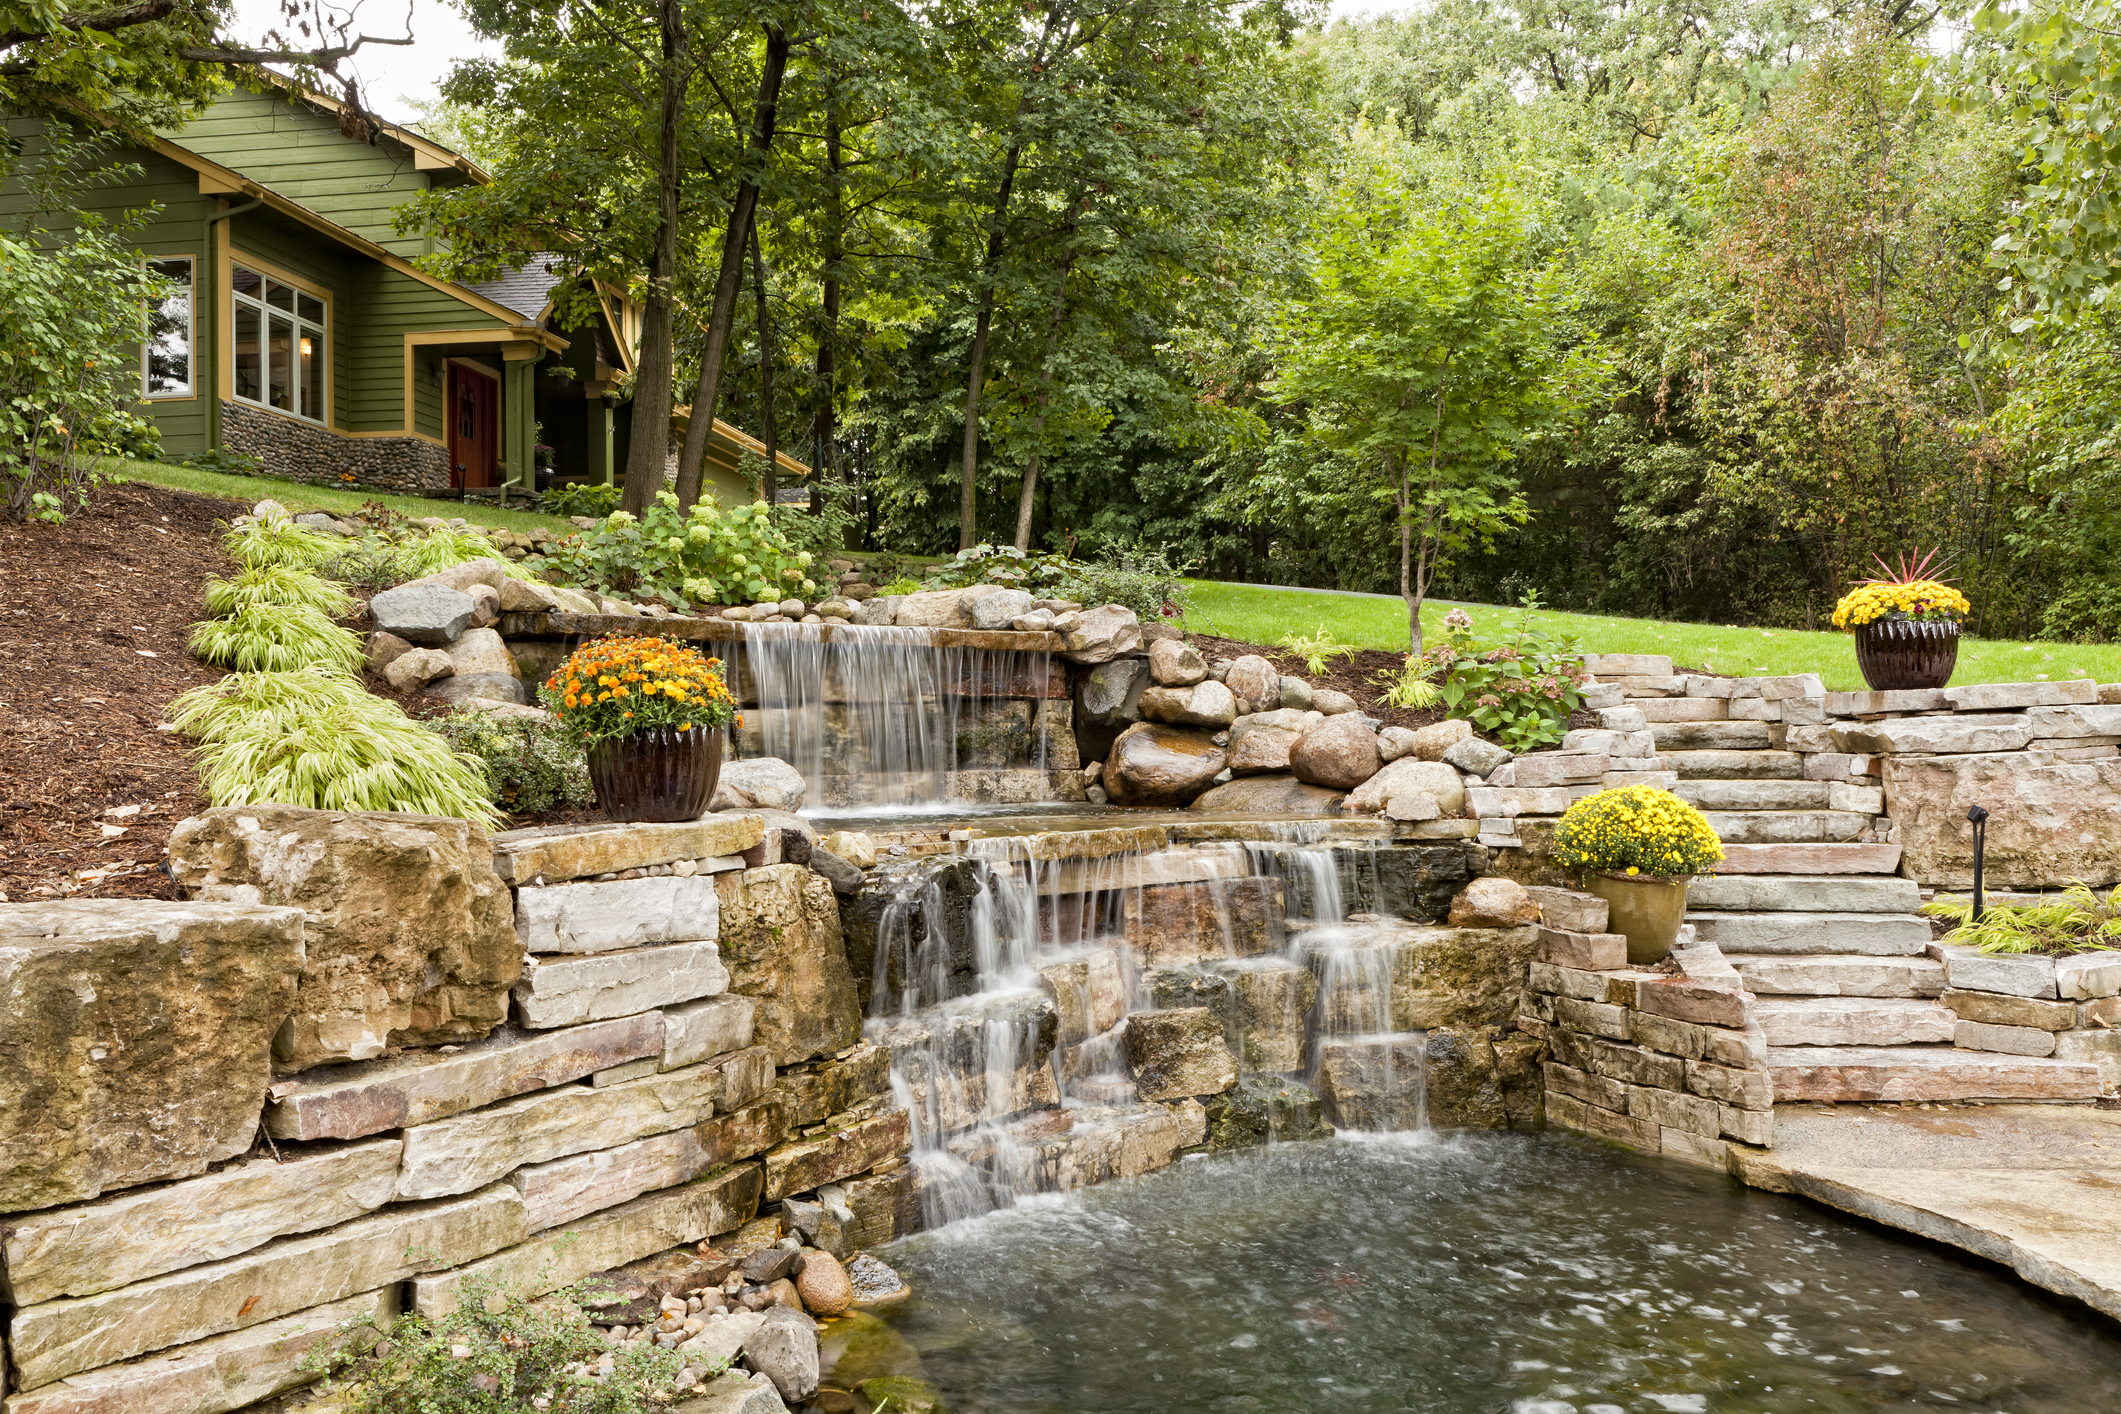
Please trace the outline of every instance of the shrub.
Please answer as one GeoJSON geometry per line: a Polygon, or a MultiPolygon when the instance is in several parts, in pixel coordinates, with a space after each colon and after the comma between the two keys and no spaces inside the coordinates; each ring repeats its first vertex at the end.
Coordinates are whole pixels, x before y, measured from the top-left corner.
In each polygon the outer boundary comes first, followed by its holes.
{"type": "Polygon", "coordinates": [[[232,579],[210,578],[205,585],[204,601],[207,612],[221,617],[249,607],[262,605],[309,608],[329,619],[345,618],[353,611],[353,601],[342,586],[308,572],[280,565],[242,571],[232,579]]]}
{"type": "Polygon", "coordinates": [[[1638,786],[1598,792],[1575,803],[1562,816],[1555,835],[1554,862],[1562,869],[1632,876],[1679,878],[1708,872],[1724,857],[1720,842],[1702,812],[1667,790],[1638,786]]]}
{"type": "Polygon", "coordinates": [[[1467,719],[1515,752],[1558,743],[1566,733],[1569,716],[1582,705],[1583,659],[1574,639],[1552,637],[1533,625],[1537,596],[1528,594],[1501,643],[1490,648],[1473,642],[1470,616],[1457,609],[1444,617],[1441,640],[1414,659],[1413,677],[1440,680],[1440,695],[1451,716],[1467,719]]]}
{"type": "Polygon", "coordinates": [[[1007,546],[984,544],[964,550],[930,572],[924,587],[931,589],[963,588],[978,584],[998,584],[1027,591],[1036,597],[1069,600],[1092,606],[1115,603],[1131,609],[1143,620],[1182,615],[1188,600],[1181,566],[1175,565],[1164,551],[1134,546],[1118,546],[1107,560],[1086,562],[1051,553],[1032,554],[1007,546]]]}
{"type": "Polygon", "coordinates": [[[295,524],[292,519],[283,515],[269,515],[232,528],[223,537],[224,550],[244,569],[261,569],[281,566],[304,570],[314,569],[340,551],[342,537],[295,524]]]}
{"type": "Polygon", "coordinates": [[[921,592],[925,587],[922,582],[902,576],[890,581],[878,588],[879,596],[901,596],[921,592]]]}
{"type": "Polygon", "coordinates": [[[254,603],[243,605],[230,614],[192,625],[190,652],[201,660],[241,672],[279,672],[315,666],[352,674],[364,657],[362,640],[313,606],[254,603]]]}
{"type": "Polygon", "coordinates": [[[318,573],[338,582],[379,591],[418,577],[405,546],[380,536],[371,535],[355,540],[342,540],[339,550],[318,566],[318,573]]]}
{"type": "Polygon", "coordinates": [[[2088,884],[2074,880],[2055,901],[2025,905],[1988,905],[1979,921],[1973,920],[1971,899],[1941,894],[1922,911],[1957,924],[1944,941],[1993,953],[2035,953],[2062,955],[2121,947],[2121,888],[2111,892],[2103,905],[2088,884]]]}
{"type": "Polygon", "coordinates": [[[539,494],[534,508],[541,513],[562,518],[586,517],[601,518],[619,509],[623,498],[623,487],[598,483],[560,484],[539,494]]]}
{"type": "Polygon", "coordinates": [[[468,708],[459,708],[428,724],[461,752],[481,760],[491,797],[500,808],[512,814],[540,814],[561,807],[584,807],[594,804],[594,795],[581,751],[555,723],[529,718],[503,718],[468,708]]]}
{"type": "Polygon", "coordinates": [[[702,604],[754,602],[769,598],[812,597],[818,586],[805,575],[814,555],[797,548],[776,525],[764,501],[725,510],[710,498],[702,498],[687,516],[679,515],[675,495],[665,490],[640,518],[615,512],[596,529],[571,536],[523,563],[526,573],[546,572],[562,583],[613,594],[651,595],[702,604]]]}
{"type": "Polygon", "coordinates": [[[585,747],[647,729],[741,726],[735,701],[718,671],[719,663],[688,645],[671,640],[642,637],[606,637],[578,648],[539,688],[539,697],[569,738],[585,747]]]}

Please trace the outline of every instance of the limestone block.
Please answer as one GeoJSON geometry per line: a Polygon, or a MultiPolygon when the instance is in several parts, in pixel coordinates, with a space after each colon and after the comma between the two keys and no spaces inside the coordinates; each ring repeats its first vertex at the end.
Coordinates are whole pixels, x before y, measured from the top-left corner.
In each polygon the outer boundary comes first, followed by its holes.
{"type": "Polygon", "coordinates": [[[1779,1048],[1769,1053],[1778,1101],[1819,1100],[1839,1103],[1893,1101],[1907,1099],[2094,1099],[2100,1092],[2100,1075],[2092,1064],[2025,1055],[2005,1062],[1992,1054],[1947,1047],[1856,1047],[1779,1048]]]}
{"type": "Polygon", "coordinates": [[[1846,955],[1769,955],[1737,956],[1734,960],[1748,990],[1762,996],[1780,995],[1935,998],[1946,991],[1943,964],[1927,957],[1846,955]]]}
{"type": "Polygon", "coordinates": [[[1319,1046],[1317,1089],[1325,1114],[1337,1128],[1360,1131],[1407,1131],[1423,1127],[1428,1038],[1414,1034],[1321,1039],[1319,1046]]]}
{"type": "Polygon", "coordinates": [[[1766,1065],[1768,1048],[1764,1028],[1754,1019],[1742,1030],[1717,1027],[1704,1027],[1703,1060],[1739,1069],[1760,1068],[1766,1065]]]}
{"type": "Polygon", "coordinates": [[[191,1268],[95,1295],[54,1301],[17,1310],[10,1328],[11,1357],[27,1388],[148,1352],[251,1326],[491,1253],[525,1237],[522,1200],[513,1188],[499,1185],[462,1198],[386,1209],[313,1236],[290,1239],[221,1262],[191,1268]]]}
{"type": "Polygon", "coordinates": [[[1533,790],[1558,786],[1587,784],[1596,781],[1610,770],[1611,758],[1599,753],[1542,752],[1518,757],[1512,765],[1513,775],[1509,784],[1517,788],[1533,790]]]}
{"type": "Polygon", "coordinates": [[[1744,993],[1735,986],[1677,978],[1667,978],[1638,988],[1635,1003],[1638,1010],[1683,1021],[1732,1027],[1744,1027],[1747,1018],[1744,993]]]}
{"type": "Polygon", "coordinates": [[[1722,1136],[1760,1147],[1771,1147],[1773,1140],[1773,1111],[1740,1108],[1733,1106],[1719,1106],[1719,1118],[1722,1136]]]}
{"type": "Polygon", "coordinates": [[[1550,1092],[1547,1097],[1547,1114],[1551,1121],[1590,1135],[1653,1153],[1661,1151],[1661,1133],[1658,1125],[1581,1101],[1569,1095],[1550,1092]]]}
{"type": "Polygon", "coordinates": [[[853,975],[848,965],[838,905],[829,881],[799,865],[783,864],[717,876],[723,953],[730,975],[728,990],[756,1002],[754,1037],[781,1066],[840,1051],[859,1040],[860,1011],[853,975]]]}
{"type": "Polygon", "coordinates": [[[272,1039],[294,1003],[303,944],[303,915],[293,908],[113,899],[0,906],[0,1213],[77,1202],[111,1189],[197,1174],[250,1148],[269,1075],[272,1039]]]}
{"type": "Polygon", "coordinates": [[[540,827],[503,832],[492,836],[495,871],[512,884],[553,883],[669,863],[737,855],[761,843],[764,825],[760,816],[725,812],[675,823],[617,823],[605,825],[540,827]]]}
{"type": "Polygon", "coordinates": [[[1958,754],[2018,751],[2035,735],[2024,715],[1978,715],[1898,718],[1832,727],[1833,749],[1844,752],[1891,754],[1917,752],[1958,754]]]}
{"type": "Polygon", "coordinates": [[[698,941],[571,957],[526,960],[513,994],[524,1025],[534,1029],[547,1029],[645,1012],[660,1005],[721,993],[729,987],[730,977],[715,942],[698,941]]]}
{"type": "Polygon", "coordinates": [[[341,1342],[350,1326],[365,1325],[386,1332],[397,1317],[397,1288],[392,1286],[158,1353],[154,1359],[106,1367],[65,1378],[8,1399],[7,1414],[214,1414],[244,1408],[317,1378],[307,1363],[312,1355],[341,1342]]]}
{"type": "Polygon", "coordinates": [[[1585,670],[1601,679],[1620,677],[1670,677],[1673,672],[1673,660],[1667,655],[1612,653],[1591,653],[1585,655],[1585,670]]]}
{"type": "Polygon", "coordinates": [[[758,1162],[748,1162],[675,1187],[664,1189],[542,1232],[534,1238],[482,1259],[412,1280],[412,1308],[431,1318],[456,1310],[472,1281],[491,1284],[493,1307],[510,1293],[532,1299],[598,1272],[607,1271],[677,1247],[736,1230],[756,1214],[763,1171],[758,1162]]]}
{"type": "Polygon", "coordinates": [[[1643,1087],[1631,1087],[1629,1093],[1629,1113],[1632,1117],[1707,1138],[1717,1137],[1722,1129],[1718,1108],[1713,1101],[1696,1096],[1643,1087]]]}
{"type": "Polygon", "coordinates": [[[519,1168],[506,1178],[524,1197],[526,1228],[537,1233],[624,1203],[643,1194],[677,1186],[722,1165],[752,1157],[781,1142],[789,1132],[788,1105],[781,1096],[773,1095],[691,1126],[595,1152],[581,1153],[519,1168]]]}
{"type": "Polygon", "coordinates": [[[1190,687],[1179,688],[1158,686],[1144,690],[1139,699],[1140,712],[1148,720],[1184,726],[1227,727],[1237,718],[1240,700],[1222,683],[1205,679],[1190,687]]]}
{"type": "Polygon", "coordinates": [[[663,1008],[663,1048],[659,1068],[671,1071],[751,1046],[754,1034],[757,1000],[728,994],[663,1008]]]}
{"type": "Polygon", "coordinates": [[[1691,1060],[1702,1059],[1706,1048],[1706,1026],[1674,1020],[1650,1013],[1636,1011],[1629,1014],[1629,1031],[1634,1041],[1653,1050],[1691,1060]]]}
{"type": "Polygon", "coordinates": [[[1393,799],[1410,796],[1425,796],[1435,801],[1440,817],[1455,818],[1465,813],[1468,793],[1456,768],[1442,762],[1407,756],[1382,767],[1356,785],[1341,808],[1350,813],[1378,813],[1393,799]]]}
{"type": "Polygon", "coordinates": [[[1607,924],[1609,909],[1607,901],[1594,895],[1560,887],[1533,885],[1525,891],[1541,912],[1542,919],[1548,928],[1585,933],[1602,933],[1607,924]]]}
{"type": "Polygon", "coordinates": [[[563,1030],[525,1036],[503,1034],[447,1054],[424,1054],[349,1066],[327,1068],[273,1085],[266,1117],[268,1132],[279,1140],[348,1139],[427,1122],[663,1052],[663,1016],[652,1012],[563,1030]]]}
{"type": "Polygon", "coordinates": [[[1576,729],[1565,733],[1561,749],[1566,754],[1601,754],[1615,758],[1647,757],[1657,754],[1659,743],[1650,730],[1623,732],[1595,729],[1576,729]]]}
{"type": "Polygon", "coordinates": [[[1930,953],[1943,961],[1950,986],[1956,989],[1996,992],[2014,996],[2054,999],[2057,995],[2056,958],[2030,954],[1986,954],[1972,948],[1932,943],[1930,953]]]}
{"type": "Polygon", "coordinates": [[[713,876],[678,877],[674,875],[597,883],[573,883],[519,888],[516,892],[516,934],[524,951],[532,953],[598,953],[679,940],[714,940],[718,935],[718,903],[713,876]]]}
{"type": "Polygon", "coordinates": [[[1992,812],[1986,833],[1985,878],[1989,888],[2051,888],[2078,878],[2095,887],[2121,882],[2121,758],[2033,766],[2023,758],[1993,757],[1890,759],[1885,764],[1885,791],[1905,849],[1905,872],[1923,883],[1963,891],[1972,885],[1972,836],[1964,815],[1977,802],[1992,812]]]}
{"type": "Polygon", "coordinates": [[[2121,1031],[2076,1031],[2056,1035],[2054,1055],[2056,1060],[2091,1064],[2097,1068],[2101,1093],[2107,1096],[2121,1095],[2121,1031]]]}
{"type": "Polygon", "coordinates": [[[1693,1094],[1743,1109],[1762,1110],[1771,1109],[1774,1101],[1772,1080],[1765,1068],[1741,1069],[1704,1060],[1689,1061],[1686,1072],[1688,1090],[1693,1094]]]}
{"type": "Polygon", "coordinates": [[[506,1018],[508,990],[522,972],[509,891],[492,867],[492,847],[483,830],[468,821],[385,812],[318,811],[278,805],[215,808],[177,824],[170,840],[169,872],[180,887],[197,897],[300,907],[305,913],[303,962],[295,1009],[274,1041],[274,1064],[287,1073],[322,1062],[373,1059],[388,1045],[425,1045],[481,1039],[506,1018]]]}
{"type": "Polygon", "coordinates": [[[2039,1057],[2054,1054],[2056,1047],[2056,1038],[2053,1032],[2039,1028],[1990,1024],[1963,1020],[1957,1022],[1952,1034],[1952,1045],[1960,1049],[2039,1057]]]}
{"type": "Polygon", "coordinates": [[[2087,1029],[2097,1027],[2121,1027],[2121,997],[2111,997],[2078,1004],[2079,1026],[2087,1029]]]}
{"type": "Polygon", "coordinates": [[[1659,1089],[1680,1090],[1684,1088],[1686,1059],[1605,1038],[1576,1034],[1557,1028],[1548,1035],[1556,1061],[1612,1079],[1659,1089]]]}
{"type": "Polygon", "coordinates": [[[773,1202],[790,1194],[806,1192],[871,1169],[908,1151],[910,1140],[909,1118],[904,1111],[889,1111],[833,1130],[823,1136],[788,1142],[766,1152],[764,1159],[764,1198],[773,1202]]]}
{"type": "Polygon", "coordinates": [[[1233,1014],[1237,1033],[1236,1046],[1241,1070],[1285,1074],[1304,1069],[1306,1025],[1317,996],[1318,981],[1310,969],[1281,956],[1210,961],[1209,969],[1229,979],[1233,1014]]]}
{"type": "Polygon", "coordinates": [[[2056,1032],[2072,1030],[2077,1022],[2077,1004],[2069,1001],[2053,1001],[1978,991],[1946,990],[1939,1000],[1961,1020],[2000,1027],[2041,1029],[2056,1032]]]}
{"type": "Polygon", "coordinates": [[[65,1296],[84,1296],[237,1255],[278,1237],[311,1232],[349,1221],[390,1202],[402,1144],[394,1137],[311,1154],[292,1154],[283,1162],[255,1158],[194,1179],[125,1193],[85,1205],[23,1215],[0,1225],[0,1299],[25,1308],[65,1296]]]}
{"type": "MultiPolygon", "coordinates": [[[[2098,685],[2090,679],[2068,679],[2057,681],[2006,684],[1994,683],[1947,687],[1937,692],[1951,710],[1958,712],[1986,712],[2027,708],[2039,709],[2099,703],[2098,685]]],[[[2043,733],[2037,731],[2035,735],[2074,735],[2068,732],[2043,733]]]]}
{"type": "Polygon", "coordinates": [[[1624,1113],[1626,1109],[1628,1085],[1548,1060],[1541,1065],[1548,1090],[1600,1108],[1624,1113]]]}
{"type": "Polygon", "coordinates": [[[1224,1040],[1222,1026],[1207,1007],[1188,1007],[1136,1012],[1129,1016],[1123,1039],[1128,1068],[1143,1100],[1169,1100],[1222,1093],[1236,1083],[1238,1067],[1224,1040]]]}
{"type": "Polygon", "coordinates": [[[1593,784],[1540,788],[1500,788],[1474,787],[1465,793],[1473,816],[1484,819],[1492,817],[1511,818],[1521,815],[1561,815],[1576,801],[1596,792],[1599,788],[1593,784]]]}
{"type": "Polygon", "coordinates": [[[2056,991],[2060,997],[2089,1000],[2121,994],[2121,951],[2110,950],[2076,955],[2055,960],[2056,991]]]}

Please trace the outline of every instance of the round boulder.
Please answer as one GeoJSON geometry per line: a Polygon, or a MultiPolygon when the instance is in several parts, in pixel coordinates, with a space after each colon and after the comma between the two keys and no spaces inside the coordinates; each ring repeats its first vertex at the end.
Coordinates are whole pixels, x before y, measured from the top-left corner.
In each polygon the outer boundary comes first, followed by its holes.
{"type": "Polygon", "coordinates": [[[1313,709],[1329,716],[1357,712],[1359,705],[1352,696],[1332,689],[1318,688],[1313,691],[1313,709]]]}
{"type": "Polygon", "coordinates": [[[1360,786],[1379,773],[1382,763],[1375,731],[1359,715],[1347,714],[1329,717],[1303,734],[1290,751],[1290,765],[1295,776],[1305,783],[1347,789],[1360,786]]]}
{"type": "Polygon", "coordinates": [[[1307,711],[1313,707],[1314,688],[1304,679],[1292,676],[1283,676],[1280,680],[1281,704],[1283,708],[1307,711]]]}
{"type": "Polygon", "coordinates": [[[1190,687],[1207,679],[1207,666],[1198,651],[1181,639],[1158,639],[1149,648],[1149,665],[1156,684],[1166,687],[1190,687]]]}
{"type": "Polygon", "coordinates": [[[1447,750],[1455,744],[1472,736],[1473,728],[1467,720],[1454,718],[1432,723],[1413,732],[1412,754],[1425,761],[1440,761],[1447,750]]]}
{"type": "Polygon", "coordinates": [[[1246,710],[1252,712],[1276,711],[1281,705],[1281,675],[1268,660],[1257,655],[1244,655],[1231,662],[1225,681],[1230,690],[1250,705],[1246,710]]]}
{"type": "Polygon", "coordinates": [[[1140,693],[1139,706],[1142,715],[1150,720],[1180,725],[1227,727],[1237,718],[1238,699],[1226,685],[1210,681],[1202,681],[1188,688],[1151,687],[1140,693]]]}
{"type": "Polygon", "coordinates": [[[851,1282],[839,1260],[823,1250],[811,1250],[804,1253],[805,1263],[795,1285],[804,1309],[814,1315],[835,1316],[844,1312],[852,1305],[854,1294],[851,1282]]]}
{"type": "MultiPolygon", "coordinates": [[[[1379,814],[1394,799],[1410,796],[1426,796],[1435,801],[1441,818],[1456,818],[1462,814],[1465,806],[1465,789],[1459,773],[1450,765],[1408,756],[1390,763],[1359,784],[1350,794],[1344,806],[1349,813],[1379,814]]],[[[1353,719],[1347,718],[1329,718],[1329,722],[1353,719]]]]}
{"type": "Polygon", "coordinates": [[[1127,728],[1114,742],[1103,776],[1103,783],[1113,801],[1128,806],[1185,806],[1207,789],[1226,766],[1226,755],[1204,732],[1144,721],[1127,728]]]}
{"type": "Polygon", "coordinates": [[[1380,755],[1387,764],[1400,758],[1414,753],[1417,737],[1417,732],[1403,727],[1389,726],[1378,730],[1380,755]]]}
{"type": "Polygon", "coordinates": [[[1539,921],[1539,909],[1525,888],[1514,880],[1498,877],[1475,878],[1452,899],[1448,917],[1449,926],[1461,928],[1509,928],[1527,925],[1539,921]]]}

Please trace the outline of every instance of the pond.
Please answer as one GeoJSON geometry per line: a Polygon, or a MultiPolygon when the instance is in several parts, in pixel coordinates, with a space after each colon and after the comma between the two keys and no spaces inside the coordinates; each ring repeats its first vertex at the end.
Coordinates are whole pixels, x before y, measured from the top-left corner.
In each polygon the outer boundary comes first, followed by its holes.
{"type": "Polygon", "coordinates": [[[1147,1179],[1042,1200],[895,1244],[887,1254],[918,1294],[887,1317],[913,1349],[884,1338],[962,1414],[1283,1414],[1287,1411],[1419,1411],[1424,1414],[1616,1414],[1977,1410],[2021,1414],[2108,1414],[2121,1407],[2121,1331],[1986,1266],[1703,1171],[1627,1156],[1566,1134],[1494,1133],[1343,1138],[1194,1160],[1147,1179]]]}

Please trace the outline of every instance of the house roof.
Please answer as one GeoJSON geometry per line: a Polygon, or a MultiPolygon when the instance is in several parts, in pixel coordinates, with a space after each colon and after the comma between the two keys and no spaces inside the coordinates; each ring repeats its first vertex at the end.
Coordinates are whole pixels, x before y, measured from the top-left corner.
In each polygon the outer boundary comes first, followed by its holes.
{"type": "Polygon", "coordinates": [[[552,272],[550,258],[542,254],[534,257],[523,265],[493,280],[471,284],[466,287],[482,297],[533,320],[538,319],[545,310],[550,292],[561,280],[552,272]]]}

